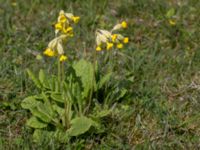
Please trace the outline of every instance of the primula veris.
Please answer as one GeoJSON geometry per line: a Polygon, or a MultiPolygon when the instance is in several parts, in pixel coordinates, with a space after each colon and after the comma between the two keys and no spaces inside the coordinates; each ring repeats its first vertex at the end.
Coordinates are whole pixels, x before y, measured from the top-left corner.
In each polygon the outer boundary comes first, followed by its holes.
{"type": "Polygon", "coordinates": [[[128,26],[126,21],[123,21],[121,24],[122,28],[127,28],[128,26]]]}
{"type": "Polygon", "coordinates": [[[113,34],[112,37],[112,42],[116,42],[117,36],[117,34],[113,34]]]}
{"type": "Polygon", "coordinates": [[[61,13],[58,18],[58,22],[64,23],[68,20],[67,19],[65,15],[61,13]]]}
{"type": "Polygon", "coordinates": [[[108,42],[107,45],[107,50],[109,50],[113,47],[113,43],[108,42]]]}
{"type": "Polygon", "coordinates": [[[49,48],[48,48],[42,53],[45,55],[51,57],[55,56],[55,52],[53,50],[49,48]]]}
{"type": "Polygon", "coordinates": [[[118,49],[122,49],[123,48],[123,44],[122,43],[118,43],[117,46],[118,49]]]}
{"type": "Polygon", "coordinates": [[[66,27],[68,28],[64,28],[63,31],[65,33],[72,33],[73,32],[73,28],[71,27],[66,27]]]}
{"type": "Polygon", "coordinates": [[[59,59],[61,63],[62,62],[63,62],[67,60],[67,56],[63,55],[61,55],[59,59]]]}
{"type": "Polygon", "coordinates": [[[126,36],[123,40],[123,44],[124,42],[125,44],[129,42],[129,38],[127,37],[126,36]]]}
{"type": "Polygon", "coordinates": [[[96,49],[96,51],[101,51],[102,50],[100,46],[97,46],[96,49]]]}
{"type": "Polygon", "coordinates": [[[61,22],[59,22],[55,24],[55,29],[60,30],[62,30],[63,27],[61,22]]]}
{"type": "Polygon", "coordinates": [[[72,19],[74,23],[78,23],[80,19],[80,17],[79,16],[76,16],[72,17],[72,19]]]}

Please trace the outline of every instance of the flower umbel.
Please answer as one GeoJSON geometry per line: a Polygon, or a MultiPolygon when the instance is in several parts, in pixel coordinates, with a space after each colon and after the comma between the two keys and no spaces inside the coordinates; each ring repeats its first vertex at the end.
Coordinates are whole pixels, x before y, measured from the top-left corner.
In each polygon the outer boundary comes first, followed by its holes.
{"type": "Polygon", "coordinates": [[[115,25],[111,31],[103,30],[98,29],[96,32],[96,42],[97,48],[96,46],[96,51],[101,51],[103,47],[104,48],[108,50],[112,49],[115,46],[119,49],[123,48],[123,44],[121,43],[127,44],[129,42],[129,38],[127,37],[125,37],[120,34],[113,33],[113,32],[122,28],[127,28],[127,24],[124,20],[122,23],[115,25]]]}

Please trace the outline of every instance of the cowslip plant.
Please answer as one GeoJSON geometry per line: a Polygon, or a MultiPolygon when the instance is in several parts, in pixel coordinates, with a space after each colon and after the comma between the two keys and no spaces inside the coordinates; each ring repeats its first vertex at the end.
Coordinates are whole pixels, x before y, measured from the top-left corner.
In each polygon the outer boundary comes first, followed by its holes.
{"type": "MultiPolygon", "coordinates": [[[[98,93],[104,89],[105,85],[111,79],[112,73],[109,73],[105,75],[100,74],[99,68],[96,62],[92,63],[86,60],[82,59],[78,61],[73,61],[71,66],[70,64],[66,71],[64,62],[68,60],[64,50],[64,45],[68,39],[74,37],[73,26],[81,19],[71,13],[65,13],[64,11],[60,11],[57,21],[55,24],[55,38],[51,40],[43,53],[47,56],[56,59],[58,71],[57,75],[48,75],[44,70],[40,70],[38,76],[34,75],[30,70],[27,70],[29,76],[34,83],[38,90],[38,94],[27,97],[21,103],[22,108],[27,109],[31,112],[32,116],[27,120],[26,125],[34,129],[33,137],[36,142],[41,142],[42,138],[49,139],[55,139],[63,143],[67,143],[70,139],[72,137],[81,135],[87,132],[99,133],[104,131],[104,126],[101,122],[102,118],[107,116],[111,111],[106,103],[111,99],[117,100],[115,93],[119,99],[127,92],[111,92],[107,95],[105,95],[105,101],[102,108],[98,93]]],[[[122,39],[118,38],[122,35],[117,35],[115,40],[117,44],[122,39]]],[[[121,27],[127,27],[126,23],[121,24],[121,27]]],[[[102,36],[107,36],[103,34],[102,36]]],[[[101,40],[101,35],[99,35],[101,40]]]]}

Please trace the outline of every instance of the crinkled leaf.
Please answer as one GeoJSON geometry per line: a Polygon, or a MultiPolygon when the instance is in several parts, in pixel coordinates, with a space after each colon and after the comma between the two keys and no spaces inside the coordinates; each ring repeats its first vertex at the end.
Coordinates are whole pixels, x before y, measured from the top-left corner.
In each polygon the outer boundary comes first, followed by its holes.
{"type": "Polygon", "coordinates": [[[61,130],[57,130],[54,135],[54,136],[59,142],[63,143],[67,143],[69,141],[69,137],[68,132],[63,131],[61,130]]]}
{"type": "Polygon", "coordinates": [[[106,109],[107,110],[103,110],[96,113],[98,114],[94,117],[98,118],[102,118],[105,117],[109,115],[111,111],[106,109]]]}
{"type": "Polygon", "coordinates": [[[50,141],[52,138],[54,134],[54,132],[50,131],[43,130],[39,129],[36,129],[33,134],[33,138],[34,142],[41,143],[44,141],[50,141]]]}
{"type": "Polygon", "coordinates": [[[30,109],[29,110],[37,106],[40,102],[36,100],[34,96],[28,96],[30,97],[26,97],[21,103],[22,108],[26,109],[30,109]]]}
{"type": "Polygon", "coordinates": [[[27,120],[26,125],[33,128],[43,128],[47,127],[47,124],[41,121],[35,117],[34,116],[32,117],[31,118],[27,120]]]}
{"type": "Polygon", "coordinates": [[[62,117],[65,111],[64,108],[59,107],[59,106],[55,104],[52,106],[53,108],[59,115],[60,116],[62,117]]]}
{"type": "Polygon", "coordinates": [[[105,85],[105,83],[109,81],[111,77],[112,73],[111,71],[110,73],[109,73],[102,77],[98,83],[98,89],[102,88],[103,85],[105,85]]]}
{"type": "Polygon", "coordinates": [[[65,102],[64,99],[63,99],[61,94],[59,93],[52,92],[51,94],[51,98],[56,101],[59,102],[64,103],[65,102]]]}
{"type": "Polygon", "coordinates": [[[40,89],[42,88],[42,86],[40,82],[35,76],[28,68],[27,71],[27,72],[29,76],[36,86],[40,89]]]}
{"type": "Polygon", "coordinates": [[[44,70],[40,69],[39,74],[39,80],[43,87],[48,88],[46,89],[50,89],[51,88],[48,81],[45,79],[47,78],[44,72],[44,70]]]}
{"type": "Polygon", "coordinates": [[[47,123],[51,122],[52,118],[53,117],[49,115],[49,111],[48,110],[43,103],[40,102],[37,106],[31,109],[31,113],[35,116],[42,120],[43,121],[47,123]]]}
{"type": "Polygon", "coordinates": [[[72,136],[77,136],[82,134],[88,131],[90,128],[94,123],[94,121],[86,117],[82,116],[83,117],[78,117],[72,120],[71,123],[71,127],[68,131],[69,135],[72,136]]]}
{"type": "Polygon", "coordinates": [[[82,95],[83,93],[83,97],[88,97],[90,90],[92,89],[94,77],[94,72],[93,67],[91,63],[87,61],[82,59],[82,60],[79,61],[73,65],[73,67],[75,71],[77,76],[80,77],[81,77],[81,79],[83,86],[84,89],[82,95]]]}
{"type": "Polygon", "coordinates": [[[44,107],[45,105],[46,111],[48,111],[50,115],[51,116],[55,115],[54,114],[51,103],[50,102],[49,97],[44,94],[46,93],[42,92],[42,94],[41,94],[43,98],[44,102],[44,107]]]}

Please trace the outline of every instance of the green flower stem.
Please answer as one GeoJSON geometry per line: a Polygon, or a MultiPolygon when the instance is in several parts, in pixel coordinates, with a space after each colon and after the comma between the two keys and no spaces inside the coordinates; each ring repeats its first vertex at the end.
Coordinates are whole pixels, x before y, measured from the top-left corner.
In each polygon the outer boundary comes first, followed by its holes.
{"type": "Polygon", "coordinates": [[[58,62],[57,60],[58,66],[58,79],[59,91],[60,93],[61,85],[61,67],[59,59],[59,56],[58,58],[58,62]]]}

